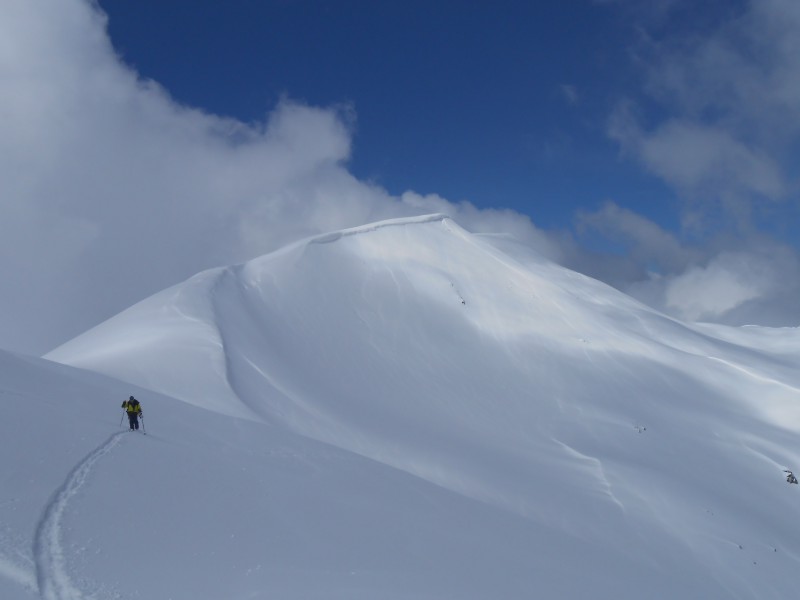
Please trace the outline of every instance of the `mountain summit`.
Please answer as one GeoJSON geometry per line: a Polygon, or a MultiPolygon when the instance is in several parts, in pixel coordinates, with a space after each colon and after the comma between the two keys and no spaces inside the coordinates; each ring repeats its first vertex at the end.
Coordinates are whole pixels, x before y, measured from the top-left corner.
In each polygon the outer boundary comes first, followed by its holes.
{"type": "MultiPolygon", "coordinates": [[[[351,520],[352,536],[339,542],[394,557],[374,571],[367,598],[586,598],[589,594],[620,598],[789,598],[795,586],[784,574],[796,571],[800,554],[798,486],[786,484],[783,469],[800,468],[800,336],[797,331],[690,325],[659,314],[610,287],[546,261],[507,238],[471,234],[443,215],[389,221],[311,238],[241,265],[209,270],[145,300],[48,354],[49,360],[100,373],[228,418],[318,443],[354,457],[353,470],[391,469],[410,485],[437,488],[415,529],[414,513],[396,505],[402,534],[392,524],[364,522],[351,520]],[[464,546],[455,556],[426,555],[425,565],[390,567],[411,538],[433,547],[464,546]],[[421,525],[452,508],[453,514],[431,530],[421,525]],[[459,515],[473,520],[459,532],[459,515]]],[[[344,586],[318,597],[356,598],[344,586]]],[[[301,530],[312,538],[327,526],[318,522],[301,530]]]]}

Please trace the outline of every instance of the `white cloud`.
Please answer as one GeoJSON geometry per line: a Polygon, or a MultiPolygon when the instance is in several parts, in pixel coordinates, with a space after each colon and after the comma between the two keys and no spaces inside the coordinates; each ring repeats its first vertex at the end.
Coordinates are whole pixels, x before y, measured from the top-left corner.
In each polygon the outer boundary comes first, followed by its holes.
{"type": "Polygon", "coordinates": [[[42,345],[76,333],[144,296],[208,266],[242,259],[276,244],[294,232],[273,225],[258,239],[241,236],[259,205],[297,202],[295,182],[309,178],[321,181],[350,154],[350,136],[337,112],[282,103],[264,125],[249,126],[177,105],[155,83],[143,81],[119,63],[104,33],[104,19],[86,3],[73,0],[12,0],[3,4],[0,35],[4,42],[0,65],[9,93],[0,96],[3,131],[0,142],[3,161],[0,167],[0,237],[3,247],[0,265],[12,284],[1,299],[0,337],[17,341],[23,349],[47,349],[42,345]],[[19,317],[29,305],[37,308],[44,317],[32,325],[19,317]]]}
{"type": "Polygon", "coordinates": [[[795,249],[758,234],[748,237],[725,235],[699,243],[689,243],[642,216],[609,202],[597,211],[579,213],[578,230],[583,233],[598,232],[605,240],[625,248],[622,256],[607,255],[600,261],[580,250],[569,256],[567,262],[577,269],[604,280],[650,306],[688,321],[700,320],[732,324],[797,325],[800,320],[796,299],[800,291],[800,259],[795,249]]]}
{"type": "Polygon", "coordinates": [[[755,243],[744,250],[728,250],[717,253],[703,264],[695,265],[681,273],[638,285],[632,292],[663,298],[663,309],[684,319],[729,323],[734,324],[797,325],[796,297],[800,289],[800,260],[792,249],[770,242],[755,243]]]}
{"type": "Polygon", "coordinates": [[[768,274],[757,267],[765,266],[758,261],[754,261],[752,255],[724,253],[714,259],[705,267],[693,267],[668,281],[665,291],[666,307],[692,321],[718,319],[731,310],[746,302],[760,297],[769,290],[770,278],[768,274]]]}
{"type": "Polygon", "coordinates": [[[606,202],[602,208],[596,211],[579,211],[577,217],[578,231],[594,230],[601,233],[608,239],[622,242],[627,245],[629,255],[642,264],[658,264],[659,268],[666,270],[683,269],[695,258],[695,254],[684,247],[676,237],[652,221],[612,202],[606,202]]]}
{"type": "Polygon", "coordinates": [[[710,7],[682,0],[661,5],[665,9],[645,15],[638,13],[641,38],[633,53],[644,77],[644,88],[622,100],[610,118],[608,132],[624,153],[674,189],[683,202],[682,231],[672,235],[619,209],[606,209],[581,217],[583,226],[624,244],[630,264],[614,284],[648,303],[682,318],[715,320],[733,323],[797,324],[800,319],[793,297],[800,287],[797,250],[759,233],[760,223],[791,218],[798,202],[797,188],[798,140],[800,133],[800,4],[792,0],[753,0],[710,7]],[[717,10],[717,20],[691,19],[692,15],[708,16],[717,10]],[[659,267],[655,273],[647,269],[654,262],[659,267]]]}
{"type": "Polygon", "coordinates": [[[674,186],[683,193],[693,197],[712,196],[725,198],[747,194],[776,199],[784,196],[787,186],[778,164],[760,147],[751,147],[737,140],[731,132],[719,127],[704,125],[687,120],[673,119],[651,132],[628,129],[623,134],[621,130],[612,130],[612,134],[642,161],[649,170],[674,186]]]}
{"type": "Polygon", "coordinates": [[[609,131],[626,152],[693,202],[715,206],[720,203],[733,211],[741,211],[742,203],[758,204],[766,200],[784,200],[791,195],[797,156],[791,150],[800,132],[800,3],[784,0],[748,1],[739,13],[727,12],[728,17],[707,30],[699,30],[686,23],[679,34],[673,28],[656,38],[645,34],[637,53],[644,70],[648,102],[659,105],[658,113],[625,103],[621,105],[612,118],[609,131]]]}

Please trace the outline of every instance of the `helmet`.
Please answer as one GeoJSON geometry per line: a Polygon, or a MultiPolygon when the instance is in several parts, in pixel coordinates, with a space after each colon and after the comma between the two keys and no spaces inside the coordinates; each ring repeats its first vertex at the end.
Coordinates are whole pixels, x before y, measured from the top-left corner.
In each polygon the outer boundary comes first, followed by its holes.
{"type": "Polygon", "coordinates": [[[129,400],[133,401],[131,400],[135,400],[136,399],[132,396],[130,396],[129,399],[129,400]]]}

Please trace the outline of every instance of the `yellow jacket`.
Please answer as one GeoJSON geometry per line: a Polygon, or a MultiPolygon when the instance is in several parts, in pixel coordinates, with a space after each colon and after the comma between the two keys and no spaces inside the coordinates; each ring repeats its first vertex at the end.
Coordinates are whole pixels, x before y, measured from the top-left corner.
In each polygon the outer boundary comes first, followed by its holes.
{"type": "Polygon", "coordinates": [[[141,413],[141,407],[140,403],[136,400],[131,401],[127,400],[122,403],[122,408],[126,409],[127,413],[141,413]]]}

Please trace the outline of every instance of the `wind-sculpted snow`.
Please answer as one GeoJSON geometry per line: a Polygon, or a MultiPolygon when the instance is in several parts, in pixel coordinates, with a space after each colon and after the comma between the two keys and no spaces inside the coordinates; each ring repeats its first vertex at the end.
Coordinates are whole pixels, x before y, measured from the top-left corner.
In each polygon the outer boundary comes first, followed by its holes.
{"type": "MultiPolygon", "coordinates": [[[[788,598],[794,586],[784,574],[800,567],[800,487],[785,482],[783,469],[800,469],[800,335],[797,330],[732,329],[682,323],[655,312],[603,284],[554,265],[506,239],[472,235],[442,215],[386,222],[312,238],[241,265],[208,271],[148,299],[47,355],[50,359],[113,376],[207,410],[210,418],[236,417],[249,426],[320,443],[333,452],[361,457],[380,472],[401,473],[409,485],[437,490],[434,514],[452,502],[463,503],[491,551],[483,570],[471,569],[469,587],[454,584],[477,558],[426,555],[438,576],[436,584],[408,566],[374,574],[373,597],[497,598],[545,597],[580,598],[601,588],[605,597],[788,598]],[[402,596],[396,577],[417,586],[418,596],[402,596]]],[[[347,547],[390,555],[412,538],[433,549],[459,527],[428,533],[416,528],[347,547]]],[[[346,584],[338,580],[324,597],[348,597],[346,584]]],[[[355,519],[351,539],[359,539],[370,526],[355,519]]],[[[404,512],[389,498],[389,509],[404,512]]]]}

